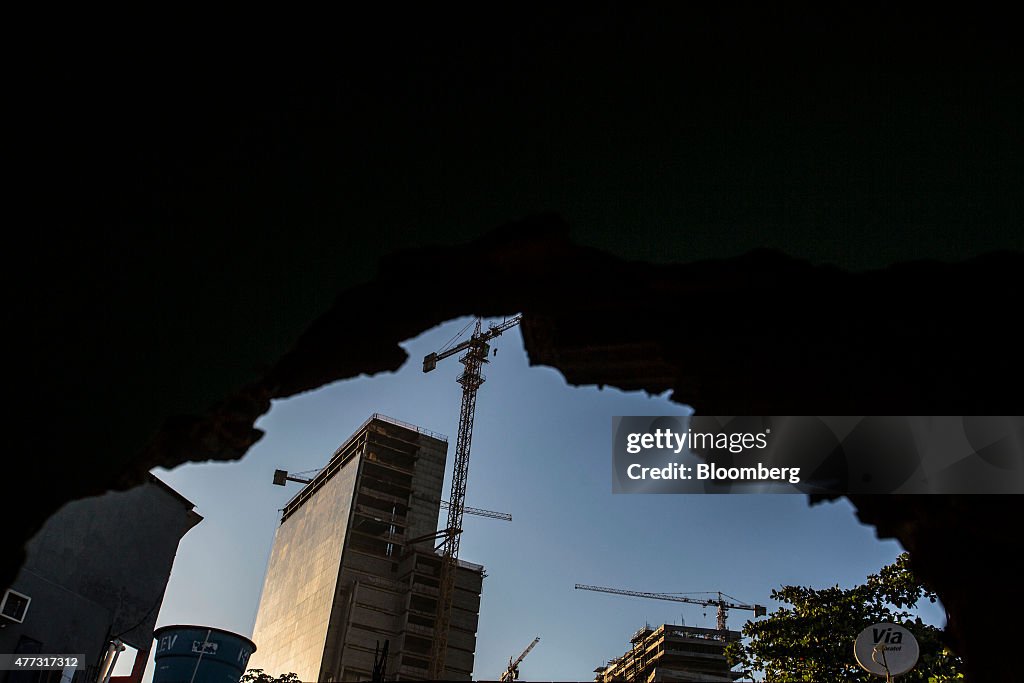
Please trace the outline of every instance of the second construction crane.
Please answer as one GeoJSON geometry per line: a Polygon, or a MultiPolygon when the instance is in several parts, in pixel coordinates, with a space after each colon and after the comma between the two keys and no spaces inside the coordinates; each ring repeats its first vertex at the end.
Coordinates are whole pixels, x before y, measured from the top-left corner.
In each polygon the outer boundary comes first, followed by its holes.
{"type": "Polygon", "coordinates": [[[510,658],[508,667],[499,679],[501,683],[509,683],[518,679],[519,675],[518,667],[540,640],[539,636],[532,641],[516,659],[510,658]]]}
{"type": "Polygon", "coordinates": [[[487,330],[482,330],[482,320],[477,318],[473,333],[469,339],[451,348],[424,356],[423,373],[432,371],[439,361],[465,351],[459,359],[465,368],[456,381],[462,386],[462,398],[448,513],[448,521],[444,537],[435,633],[430,665],[430,678],[443,680],[459,549],[464,515],[469,456],[473,432],[477,391],[485,380],[482,369],[490,354],[489,341],[521,322],[522,316],[517,315],[499,324],[490,325],[487,330]]]}
{"type": "Polygon", "coordinates": [[[621,595],[679,602],[708,606],[715,606],[717,610],[717,630],[723,634],[727,631],[726,620],[728,609],[740,609],[753,611],[755,618],[766,615],[767,611],[765,607],[760,605],[751,605],[726,601],[724,597],[730,597],[718,591],[717,598],[691,598],[676,594],[633,591],[579,584],[575,584],[575,589],[579,589],[621,595]]]}

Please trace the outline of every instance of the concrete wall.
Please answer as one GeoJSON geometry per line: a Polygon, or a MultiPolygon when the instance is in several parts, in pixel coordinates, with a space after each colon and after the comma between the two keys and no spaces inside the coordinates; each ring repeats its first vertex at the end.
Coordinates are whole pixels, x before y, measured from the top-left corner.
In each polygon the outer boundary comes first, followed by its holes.
{"type": "Polygon", "coordinates": [[[258,648],[249,662],[249,668],[260,668],[272,674],[296,673],[302,681],[314,681],[318,678],[338,575],[360,459],[357,454],[341,467],[318,491],[279,526],[275,536],[252,638],[258,648]]]}
{"type": "MultiPolygon", "coordinates": [[[[407,599],[406,592],[396,582],[410,558],[403,559],[402,547],[396,548],[395,555],[378,555],[372,547],[356,551],[358,534],[353,534],[351,541],[347,538],[331,627],[320,674],[323,679],[350,680],[367,677],[372,669],[376,647],[390,639],[389,667],[400,659],[401,640],[398,636],[407,599]]],[[[405,499],[408,506],[404,521],[404,540],[433,533],[436,528],[447,447],[446,442],[396,424],[371,422],[368,426],[368,435],[362,477],[387,477],[389,471],[377,469],[368,463],[388,463],[391,448],[404,452],[415,449],[414,459],[389,461],[411,475],[405,499]]],[[[394,472],[396,483],[403,478],[400,472],[394,472]]],[[[367,486],[365,479],[359,486],[367,486]]]]}
{"type": "Polygon", "coordinates": [[[23,636],[40,642],[42,653],[84,653],[88,666],[97,664],[109,638],[117,636],[130,645],[146,652],[152,644],[152,633],[180,539],[203,518],[192,510],[194,505],[152,476],[149,483],[135,488],[69,503],[52,516],[27,546],[27,559],[11,588],[32,598],[24,622],[19,624],[0,618],[0,652],[14,652],[23,636]]]}
{"type": "Polygon", "coordinates": [[[439,503],[442,493],[448,443],[419,434],[418,441],[420,448],[413,475],[413,498],[408,517],[409,528],[407,534],[411,538],[430,533],[446,525],[447,511],[443,511],[445,516],[439,521],[439,503]]]}
{"type": "Polygon", "coordinates": [[[454,592],[448,641],[448,649],[446,657],[446,677],[453,680],[469,680],[474,667],[477,627],[478,627],[483,577],[481,573],[461,566],[456,573],[456,588],[454,592]]]}

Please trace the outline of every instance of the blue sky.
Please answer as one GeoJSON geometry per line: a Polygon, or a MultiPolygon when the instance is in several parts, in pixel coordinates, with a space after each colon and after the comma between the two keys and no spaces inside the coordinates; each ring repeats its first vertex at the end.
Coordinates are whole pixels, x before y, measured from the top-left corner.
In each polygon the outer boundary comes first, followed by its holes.
{"type": "MultiPolygon", "coordinates": [[[[589,680],[595,667],[625,651],[630,634],[645,624],[680,623],[714,628],[716,612],[699,606],[573,590],[575,582],[651,592],[723,591],[745,602],[776,607],[769,592],[783,584],[851,586],[895,559],[902,550],[895,541],[877,541],[871,528],[860,525],[847,501],[808,507],[806,496],[793,494],[727,495],[612,495],[611,490],[610,419],[615,415],[684,415],[690,408],[638,392],[568,386],[557,370],[529,366],[519,329],[514,327],[492,343],[499,350],[485,370],[487,381],[479,392],[466,504],[513,514],[511,523],[467,515],[460,557],[486,566],[474,678],[497,679],[506,664],[537,636],[542,639],[519,668],[521,679],[589,680]]],[[[241,462],[193,464],[153,473],[194,502],[204,521],[182,538],[157,625],[184,623],[213,626],[251,635],[280,508],[298,491],[298,483],[284,488],[271,485],[274,468],[296,472],[322,467],[336,447],[375,411],[449,436],[449,478],[462,390],[455,380],[462,367],[453,356],[426,375],[421,372],[421,357],[440,348],[470,320],[466,318],[441,325],[404,344],[411,358],[398,372],[348,380],[279,402],[256,424],[267,433],[241,462]]],[[[943,626],[942,607],[930,604],[921,610],[924,620],[943,626]]],[[[752,613],[733,610],[728,625],[738,630],[752,613]]],[[[130,661],[126,657],[116,673],[127,673],[130,661]]],[[[152,680],[152,663],[144,680],[152,680]]]]}

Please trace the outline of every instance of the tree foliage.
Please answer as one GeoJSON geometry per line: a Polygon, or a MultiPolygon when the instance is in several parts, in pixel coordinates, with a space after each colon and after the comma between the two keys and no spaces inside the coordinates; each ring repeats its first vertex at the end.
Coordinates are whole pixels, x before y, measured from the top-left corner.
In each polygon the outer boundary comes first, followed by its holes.
{"type": "Polygon", "coordinates": [[[731,662],[748,670],[762,671],[764,683],[791,681],[850,681],[878,683],[881,679],[861,669],[854,660],[853,643],[858,634],[873,623],[892,622],[902,625],[913,633],[920,646],[920,657],[915,668],[898,679],[903,683],[953,680],[958,677],[960,659],[946,650],[940,640],[941,630],[925,623],[910,612],[923,598],[935,603],[936,595],[922,586],[910,569],[908,554],[903,553],[894,563],[869,576],[864,584],[846,590],[836,586],[819,590],[801,586],[786,586],[772,592],[772,599],[786,603],[791,607],[781,607],[764,620],[747,622],[743,630],[749,644],[734,643],[726,650],[731,662]]]}
{"type": "Polygon", "coordinates": [[[294,673],[290,673],[282,674],[276,677],[269,674],[265,673],[263,669],[251,669],[246,671],[241,678],[241,683],[301,683],[299,677],[294,673]]]}

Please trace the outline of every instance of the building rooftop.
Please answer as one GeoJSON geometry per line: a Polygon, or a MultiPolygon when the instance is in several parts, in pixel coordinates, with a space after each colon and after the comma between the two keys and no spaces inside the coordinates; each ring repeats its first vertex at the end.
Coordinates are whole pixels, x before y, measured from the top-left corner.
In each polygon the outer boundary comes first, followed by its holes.
{"type": "Polygon", "coordinates": [[[287,502],[282,511],[282,522],[297,509],[330,478],[356,453],[349,448],[353,443],[372,422],[382,422],[393,425],[442,442],[447,443],[449,439],[446,435],[434,432],[396,419],[379,413],[374,413],[359,426],[335,451],[325,466],[287,502]]]}
{"type": "Polygon", "coordinates": [[[741,640],[742,634],[737,631],[679,625],[665,624],[655,627],[648,624],[636,631],[630,639],[632,646],[627,652],[594,669],[596,681],[673,680],[712,681],[731,682],[742,676],[742,672],[732,671],[724,653],[726,643],[741,640]]]}

